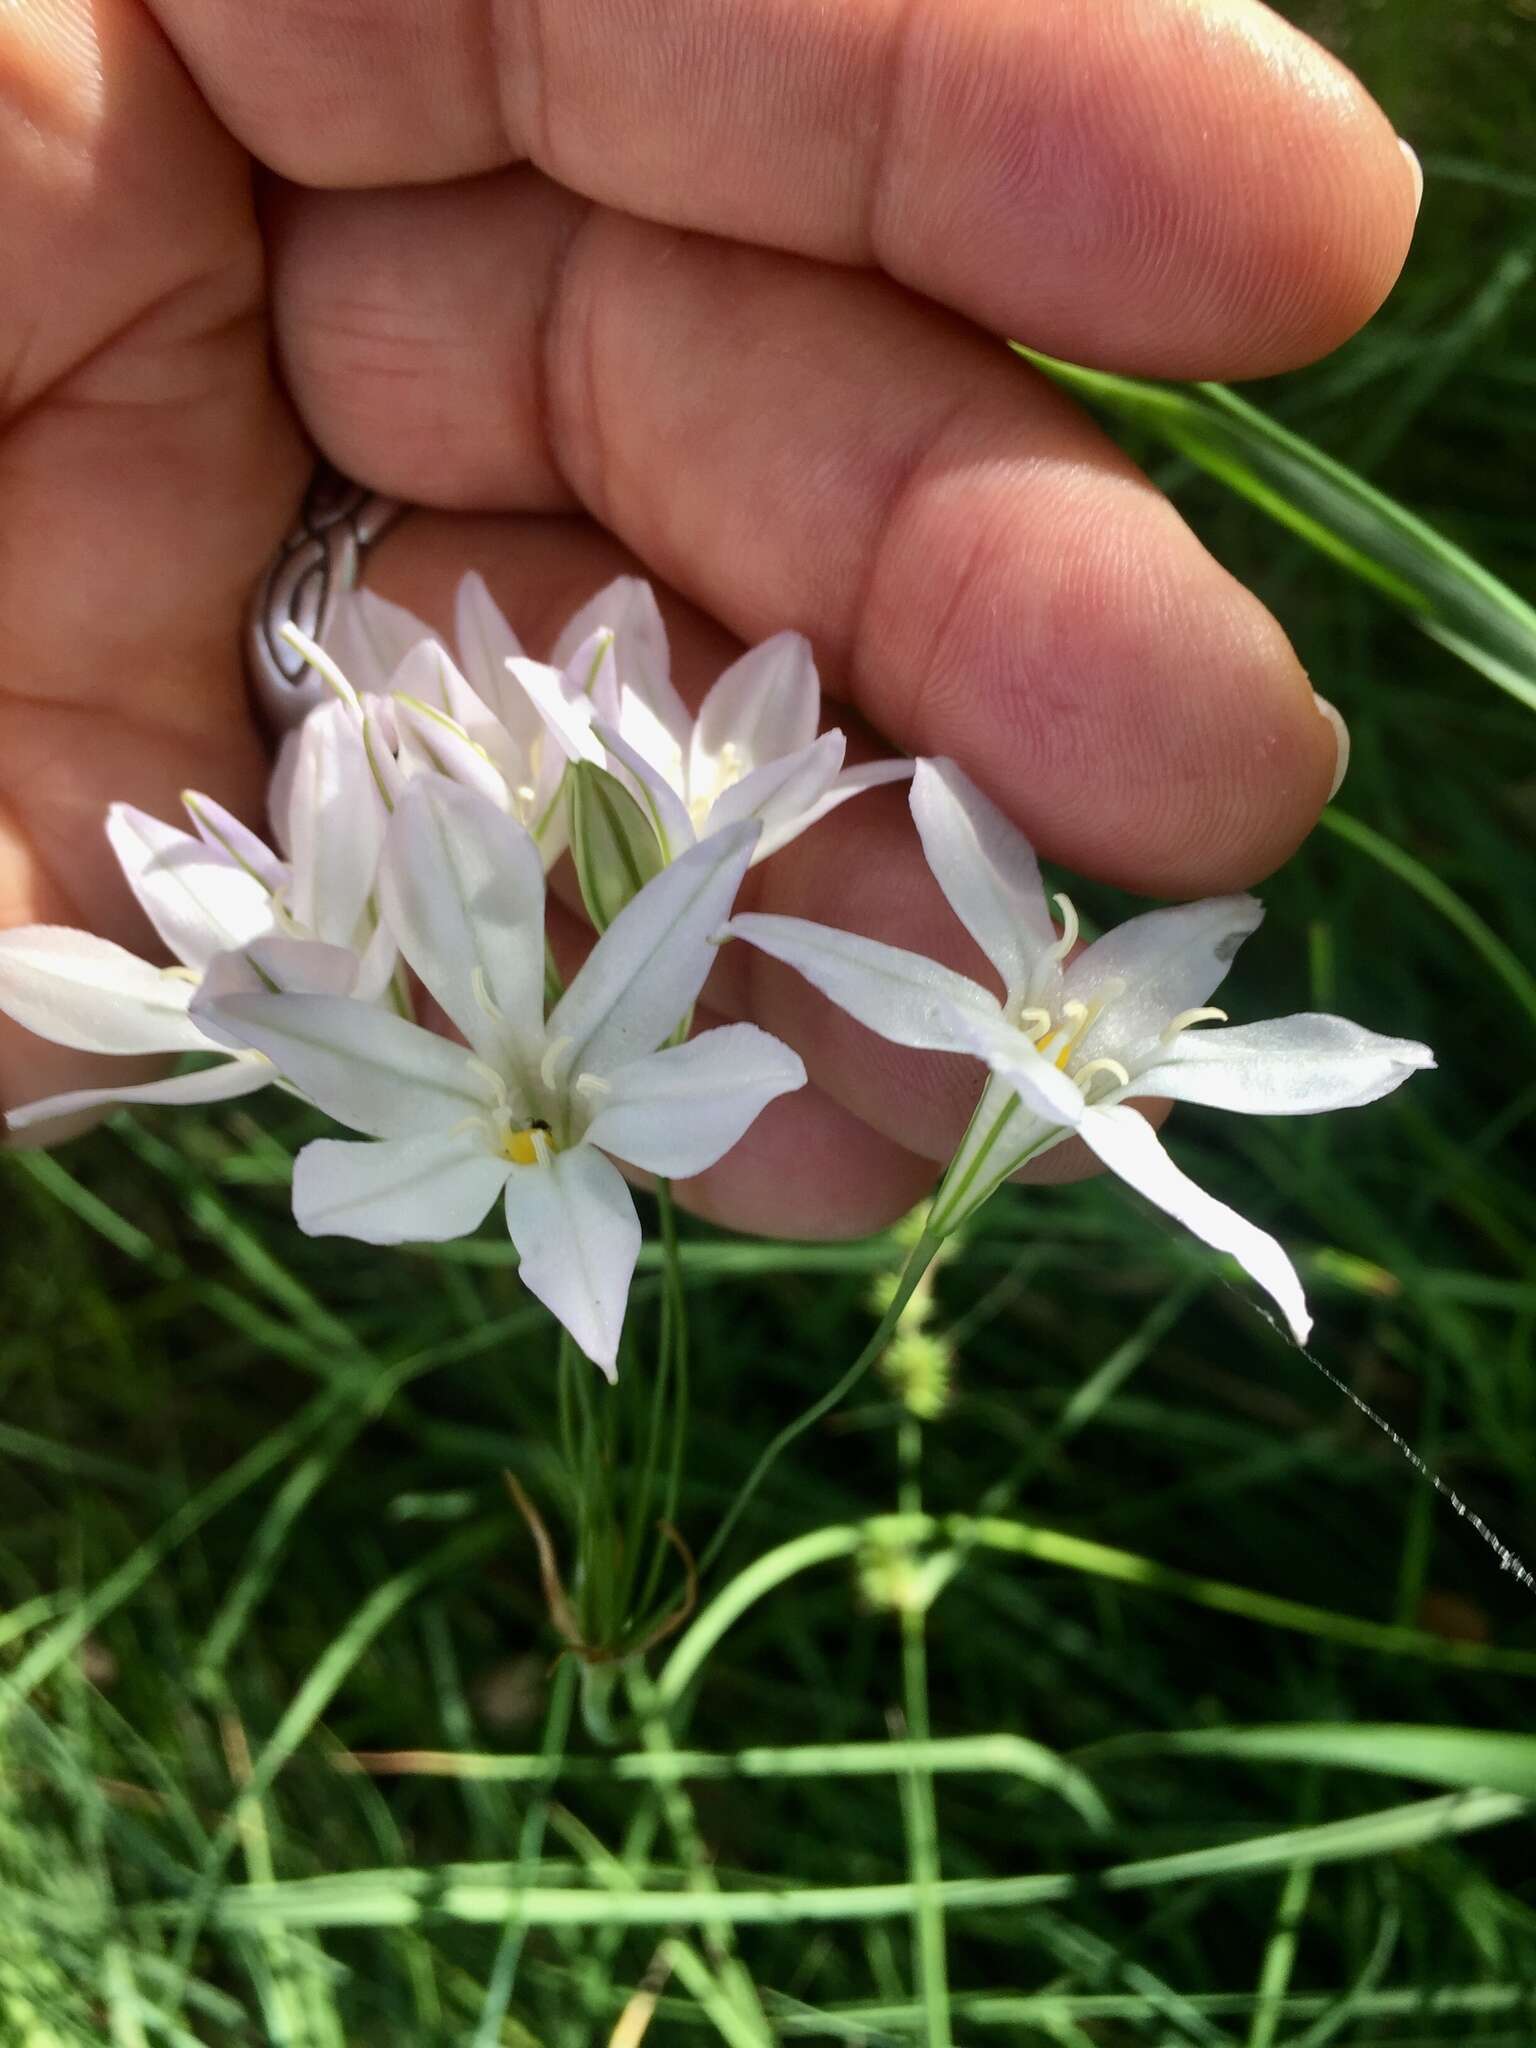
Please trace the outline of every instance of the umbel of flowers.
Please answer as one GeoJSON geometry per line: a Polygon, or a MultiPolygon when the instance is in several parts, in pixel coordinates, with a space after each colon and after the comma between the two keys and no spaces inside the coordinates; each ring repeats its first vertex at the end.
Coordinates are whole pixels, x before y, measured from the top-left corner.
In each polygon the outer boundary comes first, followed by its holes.
{"type": "Polygon", "coordinates": [[[772,1100],[806,1081],[797,1053],[750,1024],[690,1032],[717,947],[733,937],[783,960],[874,1033],[982,1063],[977,1108],[931,1208],[926,1241],[942,1238],[1025,1163],[1074,1136],[1143,1196],[1244,1267],[1304,1342],[1310,1323],[1297,1273],[1279,1243],[1181,1172],[1134,1100],[1160,1097],[1245,1113],[1296,1115],[1367,1104],[1434,1062],[1426,1047],[1315,1013],[1232,1027],[1210,1001],[1263,912],[1246,894],[1147,912],[1077,951],[1077,913],[1063,896],[1053,917],[1027,840],[950,761],[846,766],[843,734],[820,731],[820,683],[805,639],[782,633],[738,659],[690,713],[671,681],[666,636],[649,586],[622,578],[581,608],[544,664],[528,657],[477,576],[458,592],[455,649],[404,610],[362,592],[342,600],[324,649],[299,641],[336,692],[283,746],[270,788],[270,842],[203,796],[187,793],[188,831],[115,804],[105,826],[126,878],[175,963],[156,966],[86,932],[39,926],[0,934],[0,1010],[37,1035],[92,1053],[213,1055],[173,1078],[57,1096],[10,1112],[14,1132],[109,1103],[200,1103],[277,1085],[305,1098],[352,1135],[314,1140],[295,1160],[292,1207],[300,1229],[384,1245],[455,1238],[501,1206],[525,1282],[598,1366],[613,1374],[642,1230],[621,1166],[684,1180],[724,1157],[772,1100]],[[996,971],[988,987],[922,956],[806,920],[732,912],[744,873],[863,789],[906,776],[924,854],[951,907],[996,971]],[[545,937],[545,873],[568,848],[598,939],[580,969],[563,985],[545,937]]]}

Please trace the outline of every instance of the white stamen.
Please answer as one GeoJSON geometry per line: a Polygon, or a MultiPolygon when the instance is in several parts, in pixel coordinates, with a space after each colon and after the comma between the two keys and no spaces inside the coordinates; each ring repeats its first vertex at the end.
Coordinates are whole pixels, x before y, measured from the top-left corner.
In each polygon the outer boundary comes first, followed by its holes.
{"type": "Polygon", "coordinates": [[[558,1085],[558,1067],[575,1042],[569,1035],[562,1035],[550,1042],[545,1051],[540,1064],[540,1077],[545,1087],[553,1091],[558,1085]]]}
{"type": "Polygon", "coordinates": [[[537,1164],[542,1167],[547,1167],[552,1163],[553,1149],[546,1133],[538,1128],[531,1128],[527,1134],[532,1144],[537,1164]]]}
{"type": "Polygon", "coordinates": [[[1217,1007],[1207,1006],[1187,1009],[1172,1018],[1161,1033],[1161,1043],[1170,1043],[1182,1032],[1190,1027],[1206,1021],[1228,1022],[1228,1013],[1217,1007]]]}
{"type": "Polygon", "coordinates": [[[1080,926],[1078,914],[1070,899],[1065,894],[1058,893],[1053,897],[1060,910],[1063,922],[1063,932],[1054,945],[1047,949],[1045,957],[1058,960],[1064,959],[1077,942],[1080,926]]]}
{"type": "Polygon", "coordinates": [[[1117,1060],[1107,1057],[1099,1057],[1085,1064],[1071,1077],[1087,1099],[1089,1091],[1087,1084],[1093,1076],[1102,1071],[1113,1075],[1117,1084],[1122,1087],[1130,1085],[1130,1076],[1126,1068],[1117,1060]]]}
{"type": "Polygon", "coordinates": [[[611,1092],[612,1085],[610,1081],[590,1072],[584,1072],[575,1079],[574,1086],[575,1092],[590,1096],[603,1095],[611,1092]]]}
{"type": "Polygon", "coordinates": [[[1051,1031],[1054,1022],[1051,1012],[1044,1007],[1032,1006],[1021,1010],[1017,1018],[1018,1028],[1038,1044],[1042,1038],[1051,1031]]]}
{"type": "Polygon", "coordinates": [[[509,1091],[504,1077],[488,1064],[470,1055],[466,1060],[466,1065],[470,1071],[483,1081],[492,1092],[499,1112],[505,1113],[509,1102],[509,1091]]]}
{"type": "Polygon", "coordinates": [[[505,1023],[504,1014],[494,1000],[490,991],[488,978],[482,965],[476,964],[472,971],[471,980],[472,991],[477,1004],[488,1019],[499,1024],[505,1023]]]}
{"type": "Polygon", "coordinates": [[[202,977],[200,973],[184,965],[172,965],[159,969],[162,978],[187,982],[195,986],[200,984],[202,977]]]}

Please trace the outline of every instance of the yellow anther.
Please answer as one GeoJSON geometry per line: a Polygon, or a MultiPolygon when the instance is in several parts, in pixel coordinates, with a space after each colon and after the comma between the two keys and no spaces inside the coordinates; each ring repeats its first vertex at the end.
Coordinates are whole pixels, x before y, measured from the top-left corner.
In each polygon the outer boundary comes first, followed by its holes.
{"type": "Polygon", "coordinates": [[[1063,931],[1059,939],[1047,951],[1046,957],[1059,960],[1065,958],[1076,944],[1080,927],[1078,914],[1070,899],[1064,894],[1059,893],[1053,898],[1062,913],[1063,931]]]}
{"type": "Polygon", "coordinates": [[[1118,1086],[1130,1086],[1130,1076],[1126,1068],[1117,1060],[1107,1057],[1100,1057],[1086,1063],[1072,1077],[1086,1098],[1089,1092],[1088,1083],[1098,1072],[1107,1072],[1113,1076],[1118,1086]]]}
{"type": "Polygon", "coordinates": [[[547,1152],[547,1140],[542,1132],[531,1130],[508,1130],[502,1141],[503,1154],[513,1163],[524,1167],[547,1163],[547,1158],[541,1158],[540,1141],[544,1143],[547,1152]]]}
{"type": "Polygon", "coordinates": [[[1228,1013],[1217,1007],[1207,1006],[1187,1009],[1170,1020],[1161,1034],[1161,1041],[1168,1044],[1182,1032],[1190,1027],[1206,1021],[1228,1022],[1228,1013]]]}
{"type": "Polygon", "coordinates": [[[171,965],[160,969],[161,978],[182,981],[198,986],[202,979],[201,974],[185,965],[171,965]]]}

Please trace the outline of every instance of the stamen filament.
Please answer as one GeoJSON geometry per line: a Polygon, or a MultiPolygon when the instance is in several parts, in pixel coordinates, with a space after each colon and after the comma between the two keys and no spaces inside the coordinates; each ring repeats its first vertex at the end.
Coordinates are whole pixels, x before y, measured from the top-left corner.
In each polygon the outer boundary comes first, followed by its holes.
{"type": "Polygon", "coordinates": [[[1084,1064],[1072,1078],[1086,1098],[1089,1094],[1088,1081],[1099,1072],[1107,1072],[1113,1076],[1118,1086],[1129,1087],[1131,1077],[1123,1064],[1111,1057],[1099,1057],[1084,1064]]]}
{"type": "Polygon", "coordinates": [[[1060,910],[1063,922],[1063,933],[1054,945],[1047,949],[1046,957],[1058,960],[1064,959],[1076,944],[1080,928],[1080,921],[1074,905],[1065,894],[1057,893],[1054,899],[1060,910]]]}
{"type": "Polygon", "coordinates": [[[466,1060],[467,1068],[491,1089],[499,1112],[506,1113],[509,1103],[509,1090],[504,1077],[488,1064],[470,1055],[466,1060]]]}
{"type": "Polygon", "coordinates": [[[488,978],[482,965],[476,964],[472,971],[471,980],[472,991],[477,1004],[488,1019],[499,1024],[505,1023],[504,1014],[491,995],[488,978]]]}
{"type": "Polygon", "coordinates": [[[1173,1017],[1161,1033],[1161,1043],[1170,1043],[1183,1031],[1202,1022],[1211,1021],[1228,1022],[1228,1013],[1218,1007],[1206,1006],[1190,1008],[1173,1017]]]}
{"type": "Polygon", "coordinates": [[[553,1091],[558,1085],[558,1069],[561,1062],[574,1044],[574,1040],[568,1035],[561,1035],[548,1044],[540,1063],[540,1077],[545,1087],[553,1091]]]}

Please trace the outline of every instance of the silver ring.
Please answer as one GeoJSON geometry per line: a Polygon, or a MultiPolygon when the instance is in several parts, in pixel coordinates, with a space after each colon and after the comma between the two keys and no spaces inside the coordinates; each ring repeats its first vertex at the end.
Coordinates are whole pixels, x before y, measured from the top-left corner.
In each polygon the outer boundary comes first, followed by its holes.
{"type": "Polygon", "coordinates": [[[300,723],[307,713],[330,696],[329,688],[299,653],[280,636],[290,622],[312,639],[324,640],[338,595],[357,586],[366,552],[405,512],[405,505],[360,487],[322,461],[310,483],[297,520],[252,595],[246,620],[245,650],[252,695],[266,723],[279,735],[300,723]]]}

